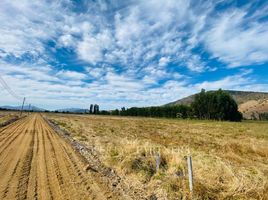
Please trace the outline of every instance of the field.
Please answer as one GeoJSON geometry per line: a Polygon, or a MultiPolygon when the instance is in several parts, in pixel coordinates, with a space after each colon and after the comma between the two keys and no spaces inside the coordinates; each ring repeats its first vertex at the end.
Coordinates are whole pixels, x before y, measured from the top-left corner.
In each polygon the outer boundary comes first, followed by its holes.
{"type": "MultiPolygon", "coordinates": [[[[21,115],[20,114],[19,112],[5,111],[1,111],[0,114],[0,127],[10,120],[17,118],[21,115]]],[[[23,116],[26,114],[22,115],[23,116]]]]}
{"type": "Polygon", "coordinates": [[[144,195],[154,196],[160,199],[177,199],[190,198],[192,194],[189,194],[185,156],[191,154],[193,159],[194,181],[194,192],[191,198],[198,199],[268,199],[268,123],[260,122],[244,122],[240,123],[205,121],[156,119],[142,118],[116,117],[51,114],[47,117],[56,123],[63,129],[67,130],[75,140],[96,151],[98,156],[105,165],[113,168],[125,181],[131,188],[137,188],[144,192],[144,195]],[[159,152],[161,156],[160,169],[156,172],[155,157],[159,152]]]}
{"type": "MultiPolygon", "coordinates": [[[[268,123],[251,121],[238,123],[191,120],[160,119],[85,115],[50,114],[31,114],[12,123],[0,129],[0,199],[140,199],[268,199],[268,123]],[[194,190],[191,195],[188,187],[187,170],[185,156],[191,155],[193,160],[194,184],[194,190]],[[158,171],[156,167],[156,155],[160,157],[158,171]]],[[[1,114],[5,116],[10,115],[6,112],[1,114]]]]}

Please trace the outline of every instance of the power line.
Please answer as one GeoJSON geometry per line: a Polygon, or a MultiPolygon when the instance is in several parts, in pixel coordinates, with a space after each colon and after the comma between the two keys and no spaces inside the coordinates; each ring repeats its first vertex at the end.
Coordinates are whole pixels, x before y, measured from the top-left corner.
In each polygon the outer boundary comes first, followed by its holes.
{"type": "MultiPolygon", "coordinates": [[[[13,97],[19,100],[20,102],[22,98],[13,91],[5,81],[0,74],[0,84],[2,85],[3,89],[4,89],[13,97]]],[[[21,107],[20,114],[21,116],[24,108],[24,104],[26,103],[26,99],[24,96],[22,105],[21,107]]],[[[30,111],[31,104],[29,104],[29,109],[30,111]]]]}
{"type": "Polygon", "coordinates": [[[9,86],[4,80],[1,76],[0,74],[0,82],[4,89],[12,96],[17,99],[21,100],[21,99],[9,86]]]}

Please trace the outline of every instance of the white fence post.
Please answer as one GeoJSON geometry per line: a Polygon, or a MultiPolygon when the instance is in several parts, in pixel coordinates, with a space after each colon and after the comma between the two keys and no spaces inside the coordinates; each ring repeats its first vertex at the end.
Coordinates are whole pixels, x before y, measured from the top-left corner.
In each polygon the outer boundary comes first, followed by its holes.
{"type": "Polygon", "coordinates": [[[191,156],[187,156],[187,160],[188,172],[189,183],[189,187],[191,194],[193,191],[193,175],[192,164],[192,160],[191,156]]]}

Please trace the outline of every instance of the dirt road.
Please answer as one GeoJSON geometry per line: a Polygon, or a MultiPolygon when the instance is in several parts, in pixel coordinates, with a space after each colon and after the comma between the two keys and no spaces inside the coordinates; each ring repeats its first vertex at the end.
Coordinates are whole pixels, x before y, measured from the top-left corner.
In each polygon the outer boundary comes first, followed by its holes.
{"type": "Polygon", "coordinates": [[[114,197],[108,189],[102,186],[98,185],[89,172],[83,170],[85,164],[82,159],[65,140],[60,137],[47,123],[40,114],[33,114],[14,123],[4,128],[0,129],[0,199],[73,199],[71,200],[80,199],[118,199],[118,197],[114,197]]]}

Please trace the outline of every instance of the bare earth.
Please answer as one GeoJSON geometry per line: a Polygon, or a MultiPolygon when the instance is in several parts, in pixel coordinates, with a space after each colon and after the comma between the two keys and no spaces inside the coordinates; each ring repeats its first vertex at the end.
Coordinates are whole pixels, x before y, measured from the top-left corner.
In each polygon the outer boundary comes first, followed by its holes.
{"type": "Polygon", "coordinates": [[[263,113],[268,112],[268,99],[264,100],[251,100],[244,103],[239,106],[239,111],[243,113],[244,118],[248,119],[252,119],[252,117],[253,113],[258,120],[259,118],[259,113],[263,113]]]}
{"type": "Polygon", "coordinates": [[[83,160],[64,139],[59,136],[47,123],[40,114],[34,114],[20,120],[0,130],[0,199],[76,199],[104,199],[111,198],[118,199],[117,197],[113,197],[110,191],[105,187],[98,185],[92,176],[89,171],[84,171],[85,164],[83,160]]]}

